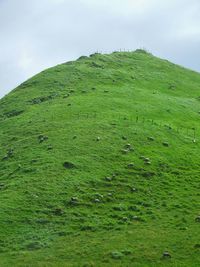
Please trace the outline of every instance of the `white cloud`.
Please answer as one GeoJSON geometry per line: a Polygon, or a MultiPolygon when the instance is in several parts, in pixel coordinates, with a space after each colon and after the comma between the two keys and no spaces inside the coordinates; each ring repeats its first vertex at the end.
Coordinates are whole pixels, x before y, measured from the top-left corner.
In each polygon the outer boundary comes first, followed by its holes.
{"type": "Polygon", "coordinates": [[[126,15],[135,14],[139,15],[143,14],[149,10],[147,9],[152,9],[157,3],[157,1],[155,0],[136,0],[138,1],[130,0],[103,0],[99,1],[89,0],[81,0],[82,3],[85,4],[90,7],[95,8],[99,8],[104,9],[111,13],[115,13],[121,15],[126,15]]]}

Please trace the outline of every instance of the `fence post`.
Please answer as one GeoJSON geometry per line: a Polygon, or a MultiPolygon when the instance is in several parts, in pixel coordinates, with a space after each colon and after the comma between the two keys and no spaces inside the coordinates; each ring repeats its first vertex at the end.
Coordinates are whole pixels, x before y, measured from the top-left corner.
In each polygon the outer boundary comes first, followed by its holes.
{"type": "Polygon", "coordinates": [[[194,132],[194,141],[196,138],[196,130],[197,129],[193,128],[194,132]]]}

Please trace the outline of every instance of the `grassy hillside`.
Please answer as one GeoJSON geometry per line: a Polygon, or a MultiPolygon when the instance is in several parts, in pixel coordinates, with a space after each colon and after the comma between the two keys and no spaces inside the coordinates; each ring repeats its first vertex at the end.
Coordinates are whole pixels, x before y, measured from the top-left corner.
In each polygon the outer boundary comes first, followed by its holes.
{"type": "Polygon", "coordinates": [[[141,50],[134,52],[118,52],[107,55],[94,54],[89,57],[82,57],[74,62],[69,62],[44,71],[24,83],[0,100],[0,266],[82,266],[86,267],[99,266],[149,266],[200,266],[200,133],[199,129],[200,113],[200,74],[196,73],[155,57],[141,50]]]}

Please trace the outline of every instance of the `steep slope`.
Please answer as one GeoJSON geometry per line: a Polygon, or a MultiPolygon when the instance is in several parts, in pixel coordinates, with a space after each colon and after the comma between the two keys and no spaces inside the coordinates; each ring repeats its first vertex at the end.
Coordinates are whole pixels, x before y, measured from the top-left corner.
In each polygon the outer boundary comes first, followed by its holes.
{"type": "Polygon", "coordinates": [[[199,266],[200,236],[199,198],[200,194],[199,173],[200,164],[199,143],[200,133],[199,129],[200,113],[200,74],[194,72],[155,57],[138,49],[136,52],[118,52],[107,55],[95,54],[88,57],[82,57],[74,62],[69,62],[44,71],[18,87],[0,101],[0,266],[199,266]]]}

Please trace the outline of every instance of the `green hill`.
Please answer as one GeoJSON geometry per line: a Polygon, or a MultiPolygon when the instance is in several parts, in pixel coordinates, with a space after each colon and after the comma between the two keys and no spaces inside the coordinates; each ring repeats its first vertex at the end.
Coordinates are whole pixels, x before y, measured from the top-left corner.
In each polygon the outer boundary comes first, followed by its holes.
{"type": "Polygon", "coordinates": [[[65,63],[44,71],[22,84],[0,101],[0,266],[88,266],[142,266],[200,266],[200,149],[200,133],[199,129],[200,113],[200,74],[186,69],[155,57],[141,49],[134,52],[115,52],[109,55],[94,54],[89,57],[81,57],[77,61],[65,63]]]}

